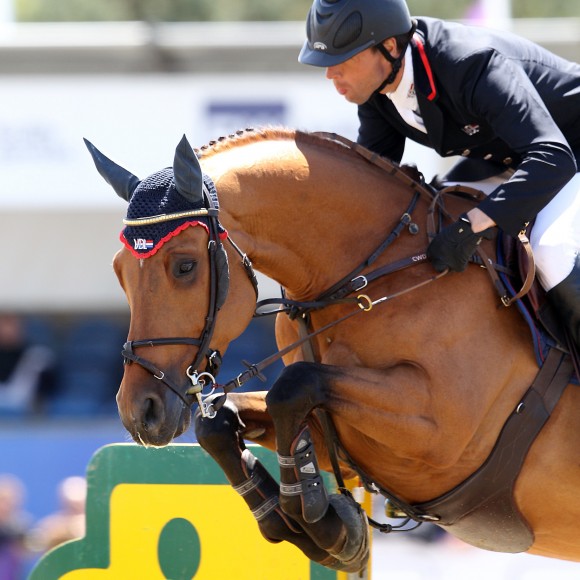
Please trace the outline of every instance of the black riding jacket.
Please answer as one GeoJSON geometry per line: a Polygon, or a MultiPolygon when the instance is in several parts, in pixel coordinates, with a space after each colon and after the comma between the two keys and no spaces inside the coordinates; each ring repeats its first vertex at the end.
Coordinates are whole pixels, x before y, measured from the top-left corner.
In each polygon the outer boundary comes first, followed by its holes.
{"type": "Polygon", "coordinates": [[[433,149],[442,156],[461,155],[495,164],[499,171],[509,167],[516,169],[514,175],[478,206],[505,231],[514,236],[542,209],[575,174],[580,153],[580,65],[565,60],[531,42],[512,34],[447,22],[430,18],[418,18],[416,32],[411,43],[416,94],[427,135],[405,123],[387,96],[376,93],[358,109],[360,124],[358,141],[369,149],[396,161],[401,161],[406,137],[433,149]]]}

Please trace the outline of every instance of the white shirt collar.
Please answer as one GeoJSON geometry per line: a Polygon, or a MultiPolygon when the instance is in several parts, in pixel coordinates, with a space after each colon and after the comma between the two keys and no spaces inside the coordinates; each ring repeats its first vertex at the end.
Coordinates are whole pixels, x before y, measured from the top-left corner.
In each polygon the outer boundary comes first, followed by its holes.
{"type": "Polygon", "coordinates": [[[417,101],[414,88],[414,71],[410,44],[405,51],[403,74],[400,82],[396,90],[385,94],[394,103],[397,108],[414,108],[409,105],[416,104],[417,101]]]}
{"type": "Polygon", "coordinates": [[[425,133],[426,131],[419,107],[414,85],[414,71],[410,44],[406,50],[404,59],[403,72],[400,82],[396,90],[384,95],[390,99],[400,115],[406,123],[425,133]]]}

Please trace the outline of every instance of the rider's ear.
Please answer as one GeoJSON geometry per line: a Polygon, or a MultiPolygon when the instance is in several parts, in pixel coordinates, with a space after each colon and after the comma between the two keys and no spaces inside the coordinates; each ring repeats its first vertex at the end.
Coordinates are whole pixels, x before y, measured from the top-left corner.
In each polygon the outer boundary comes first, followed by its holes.
{"type": "Polygon", "coordinates": [[[195,205],[199,206],[203,205],[203,179],[201,167],[195,153],[184,134],[176,149],[173,166],[175,185],[179,194],[195,205]]]}
{"type": "Polygon", "coordinates": [[[86,139],[83,139],[92,157],[96,167],[99,173],[121,198],[128,202],[140,182],[139,178],[112,161],[104,155],[90,142],[86,139]]]}
{"type": "Polygon", "coordinates": [[[393,37],[389,37],[380,43],[380,45],[375,45],[374,49],[379,52],[381,52],[384,56],[384,50],[394,58],[397,57],[399,51],[396,39],[393,37]]]}

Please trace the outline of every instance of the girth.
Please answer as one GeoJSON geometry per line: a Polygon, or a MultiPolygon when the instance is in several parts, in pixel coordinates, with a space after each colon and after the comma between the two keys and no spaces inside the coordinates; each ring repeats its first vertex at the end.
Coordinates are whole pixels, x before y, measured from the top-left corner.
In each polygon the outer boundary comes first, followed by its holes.
{"type": "Polygon", "coordinates": [[[475,546],[489,550],[514,553],[526,551],[533,543],[534,535],[515,503],[513,495],[514,486],[529,449],[550,416],[572,376],[573,368],[569,355],[556,349],[551,349],[546,361],[538,373],[533,383],[507,420],[489,457],[479,470],[451,491],[436,499],[413,507],[425,513],[435,514],[439,517],[438,526],[452,527],[454,535],[475,546]]]}
{"type": "MultiPolygon", "coordinates": [[[[455,488],[436,499],[419,504],[409,504],[399,498],[389,490],[378,485],[356,465],[335,436],[334,427],[328,414],[323,424],[331,424],[325,435],[331,457],[337,453],[344,462],[357,472],[367,490],[374,493],[379,492],[408,517],[418,522],[432,522],[444,528],[452,528],[453,535],[476,547],[493,551],[514,553],[527,551],[535,541],[533,532],[518,508],[513,497],[514,486],[529,450],[557,404],[573,373],[573,366],[569,355],[557,349],[551,349],[546,360],[527,392],[507,420],[488,458],[478,470],[455,488]]],[[[371,525],[382,531],[392,531],[391,526],[371,521],[371,525]]],[[[340,486],[341,477],[336,459],[332,464],[340,486]]]]}

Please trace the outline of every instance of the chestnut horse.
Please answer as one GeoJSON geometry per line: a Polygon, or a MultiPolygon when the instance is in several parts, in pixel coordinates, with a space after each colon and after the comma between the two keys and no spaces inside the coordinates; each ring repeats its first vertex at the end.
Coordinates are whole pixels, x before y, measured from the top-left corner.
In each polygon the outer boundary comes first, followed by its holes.
{"type": "MultiPolygon", "coordinates": [[[[130,205],[122,247],[114,259],[114,269],[132,309],[123,376],[117,398],[121,419],[136,443],[163,447],[189,428],[191,402],[203,403],[195,418],[198,441],[216,460],[252,510],[263,535],[270,541],[290,540],[310,558],[336,570],[363,570],[368,558],[368,526],[365,514],[347,493],[327,495],[319,470],[331,470],[333,445],[339,446],[340,470],[344,476],[362,475],[368,487],[384,494],[415,521],[433,521],[474,545],[503,552],[501,525],[489,517],[469,532],[416,508],[448,493],[484,466],[508,417],[524,408],[520,401],[539,372],[528,328],[515,308],[503,308],[484,268],[471,265],[465,272],[437,275],[425,257],[433,195],[394,165],[389,173],[341,143],[313,134],[275,128],[242,131],[193,152],[185,137],[176,149],[174,165],[141,181],[88,144],[100,173],[130,205]],[[207,398],[201,388],[212,384],[221,354],[247,328],[256,308],[256,292],[250,262],[284,288],[283,312],[276,316],[276,338],[286,366],[268,392],[231,393],[207,398]],[[248,439],[277,452],[280,465],[280,485],[243,445],[248,439]],[[373,253],[374,268],[391,268],[389,275],[366,278],[373,253]],[[354,272],[353,280],[342,293],[335,283],[354,272]],[[179,197],[178,211],[167,209],[172,196],[179,197]],[[324,436],[325,416],[333,429],[324,436]],[[145,208],[154,198],[161,201],[152,209],[145,208]],[[311,349],[294,348],[301,341],[311,349]],[[159,224],[169,229],[155,233],[159,224]]],[[[577,452],[580,448],[580,390],[569,384],[525,457],[509,491],[516,515],[529,535],[523,543],[505,541],[505,551],[522,551],[561,559],[580,560],[580,471],[577,452]]],[[[446,216],[457,216],[474,203],[454,195],[445,201],[446,216]]],[[[481,249],[494,256],[491,242],[485,241],[481,249]]]]}

